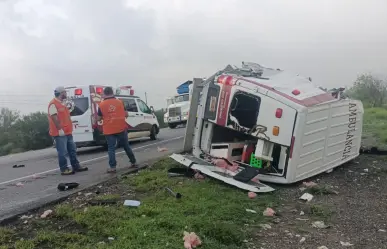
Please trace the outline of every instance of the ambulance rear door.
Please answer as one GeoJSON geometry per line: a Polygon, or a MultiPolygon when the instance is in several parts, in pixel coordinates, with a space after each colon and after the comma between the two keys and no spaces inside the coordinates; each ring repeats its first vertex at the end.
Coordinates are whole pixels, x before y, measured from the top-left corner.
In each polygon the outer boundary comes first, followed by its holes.
{"type": "Polygon", "coordinates": [[[92,113],[92,108],[90,94],[90,86],[80,86],[78,87],[66,87],[67,95],[66,106],[69,108],[72,122],[73,124],[73,134],[74,142],[78,143],[81,142],[89,142],[93,141],[92,113]]]}

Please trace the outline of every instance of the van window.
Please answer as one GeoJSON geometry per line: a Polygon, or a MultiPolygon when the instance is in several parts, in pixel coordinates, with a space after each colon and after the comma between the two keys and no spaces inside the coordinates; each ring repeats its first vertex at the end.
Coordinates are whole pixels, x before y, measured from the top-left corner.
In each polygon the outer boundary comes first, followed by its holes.
{"type": "Polygon", "coordinates": [[[81,98],[76,98],[72,99],[72,106],[73,104],[72,110],[70,113],[71,116],[79,116],[84,114],[89,108],[89,98],[87,97],[79,97],[81,98]]]}
{"type": "Polygon", "coordinates": [[[152,112],[151,110],[142,100],[138,99],[137,102],[138,100],[139,107],[142,112],[147,114],[151,114],[152,112]]]}
{"type": "Polygon", "coordinates": [[[136,102],[134,99],[123,99],[122,101],[124,102],[125,110],[129,112],[138,112],[138,110],[136,102]]]}

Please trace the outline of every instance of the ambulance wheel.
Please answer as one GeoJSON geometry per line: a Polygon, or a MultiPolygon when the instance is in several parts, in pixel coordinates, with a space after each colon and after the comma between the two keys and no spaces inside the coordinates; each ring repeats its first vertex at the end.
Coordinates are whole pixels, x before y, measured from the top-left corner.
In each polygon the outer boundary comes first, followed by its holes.
{"type": "Polygon", "coordinates": [[[168,124],[169,128],[172,129],[176,128],[178,126],[175,124],[168,124]]]}
{"type": "Polygon", "coordinates": [[[151,140],[157,140],[157,130],[156,126],[152,126],[151,133],[150,131],[150,136],[151,140]]]}

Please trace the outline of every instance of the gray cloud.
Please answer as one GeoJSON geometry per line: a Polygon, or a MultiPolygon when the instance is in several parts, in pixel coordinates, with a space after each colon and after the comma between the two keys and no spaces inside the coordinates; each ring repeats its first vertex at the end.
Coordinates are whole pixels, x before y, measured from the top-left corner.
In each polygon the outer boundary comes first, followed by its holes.
{"type": "Polygon", "coordinates": [[[0,105],[15,102],[13,96],[19,95],[18,102],[31,101],[31,106],[20,104],[16,107],[29,111],[44,108],[54,87],[58,85],[91,84],[132,84],[141,96],[147,90],[151,104],[165,107],[165,97],[175,93],[175,88],[179,83],[196,76],[207,76],[228,63],[239,64],[242,60],[258,62],[268,66],[286,69],[312,77],[314,81],[328,87],[351,84],[358,73],[369,71],[384,74],[387,70],[387,31],[384,26],[387,22],[387,2],[380,0],[361,1],[305,0],[286,1],[282,0],[263,1],[253,0],[214,0],[210,2],[202,0],[135,0],[125,1],[86,0],[78,1],[17,0],[0,2],[0,87],[9,96],[0,95],[0,105]]]}

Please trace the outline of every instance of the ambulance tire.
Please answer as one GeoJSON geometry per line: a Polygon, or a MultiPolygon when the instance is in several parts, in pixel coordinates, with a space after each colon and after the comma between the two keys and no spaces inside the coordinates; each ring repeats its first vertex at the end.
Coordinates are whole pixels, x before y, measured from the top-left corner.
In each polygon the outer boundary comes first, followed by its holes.
{"type": "Polygon", "coordinates": [[[150,133],[150,139],[153,140],[157,140],[157,128],[154,124],[154,127],[153,125],[150,133]]]}
{"type": "Polygon", "coordinates": [[[168,124],[169,128],[172,129],[176,128],[177,126],[177,124],[168,124]]]}

